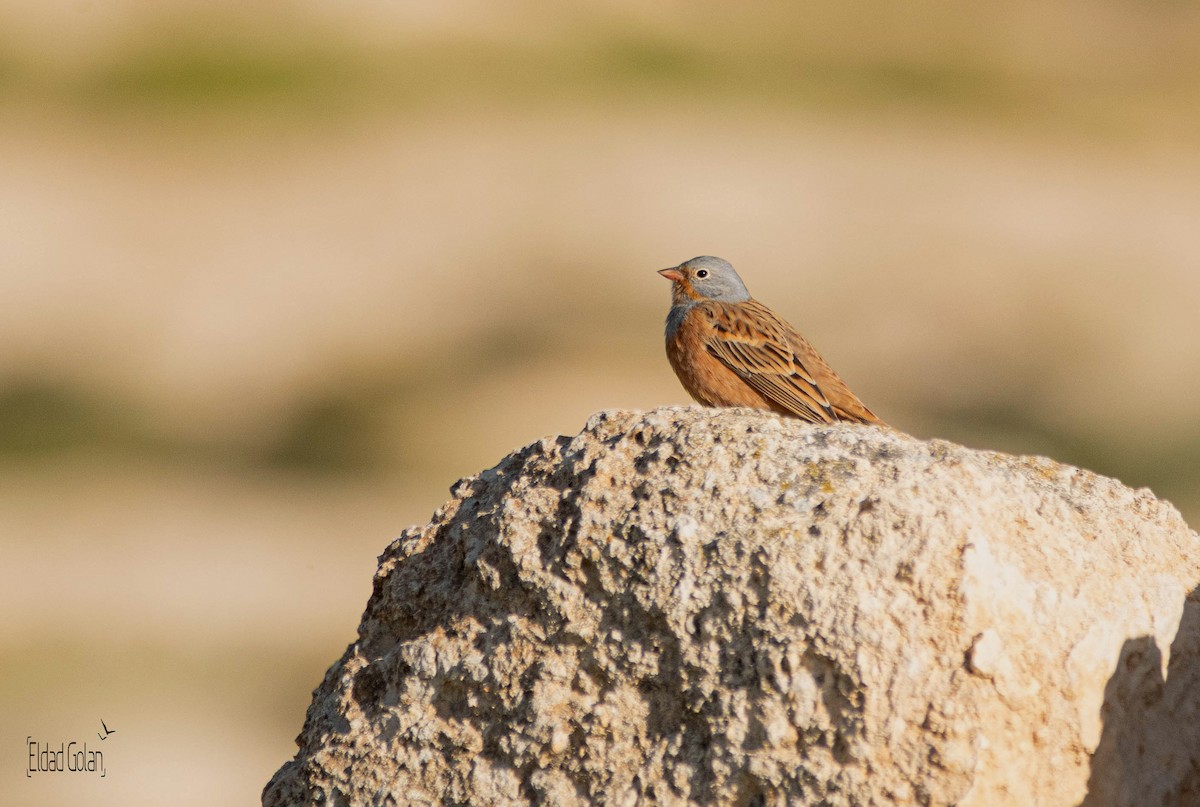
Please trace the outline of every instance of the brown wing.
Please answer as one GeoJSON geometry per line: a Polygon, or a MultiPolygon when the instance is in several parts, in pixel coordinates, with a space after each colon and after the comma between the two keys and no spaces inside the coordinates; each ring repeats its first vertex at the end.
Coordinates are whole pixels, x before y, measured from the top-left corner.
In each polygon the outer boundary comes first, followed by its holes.
{"type": "Polygon", "coordinates": [[[763,396],[801,419],[818,423],[845,421],[882,424],[857,398],[819,355],[807,340],[762,304],[752,300],[743,303],[729,304],[709,302],[703,305],[713,327],[705,346],[708,351],[763,396]]]}

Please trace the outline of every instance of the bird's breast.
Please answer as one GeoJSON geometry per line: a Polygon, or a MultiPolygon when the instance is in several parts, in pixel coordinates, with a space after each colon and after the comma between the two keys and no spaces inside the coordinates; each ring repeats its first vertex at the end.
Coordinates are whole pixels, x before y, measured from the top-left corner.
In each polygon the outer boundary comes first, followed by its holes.
{"type": "Polygon", "coordinates": [[[694,307],[694,303],[682,304],[672,306],[668,313],[666,320],[665,336],[668,341],[675,339],[689,311],[694,307]]]}

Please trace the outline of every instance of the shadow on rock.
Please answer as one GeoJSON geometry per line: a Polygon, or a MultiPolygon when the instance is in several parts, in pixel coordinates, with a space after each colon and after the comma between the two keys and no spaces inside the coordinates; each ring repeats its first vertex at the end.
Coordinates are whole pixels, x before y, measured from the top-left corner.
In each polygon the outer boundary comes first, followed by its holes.
{"type": "Polygon", "coordinates": [[[1186,597],[1177,635],[1172,643],[1166,681],[1162,676],[1162,655],[1152,637],[1141,637],[1124,642],[1116,669],[1106,687],[1102,709],[1103,733],[1093,757],[1087,795],[1079,807],[1185,807],[1200,804],[1200,586],[1186,597]]]}

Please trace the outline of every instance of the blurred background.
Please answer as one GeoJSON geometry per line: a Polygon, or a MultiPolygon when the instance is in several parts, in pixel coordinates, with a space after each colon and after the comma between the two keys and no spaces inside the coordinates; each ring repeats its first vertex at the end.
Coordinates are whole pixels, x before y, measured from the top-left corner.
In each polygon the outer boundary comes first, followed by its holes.
{"type": "Polygon", "coordinates": [[[253,804],[270,775],[293,754],[311,691],[354,636],[379,551],[407,525],[426,521],[454,481],[547,434],[577,432],[593,411],[687,403],[661,352],[669,286],[654,271],[702,253],[731,259],[754,293],[802,329],[875,412],[904,431],[989,449],[1045,455],[1152,489],[1200,523],[1200,5],[1179,2],[771,3],[597,1],[559,4],[358,0],[239,3],[216,0],[0,0],[0,754],[13,804],[253,804]],[[85,741],[104,752],[107,775],[24,774],[28,736],[39,742],[85,741]],[[93,741],[102,719],[116,734],[93,741]]]}

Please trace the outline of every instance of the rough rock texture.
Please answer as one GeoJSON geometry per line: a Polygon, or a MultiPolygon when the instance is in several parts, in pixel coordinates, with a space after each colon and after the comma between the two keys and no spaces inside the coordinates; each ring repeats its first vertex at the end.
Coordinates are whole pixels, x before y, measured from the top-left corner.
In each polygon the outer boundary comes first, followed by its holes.
{"type": "Polygon", "coordinates": [[[1169,504],[1105,478],[1044,459],[981,452],[872,427],[817,427],[754,411],[692,409],[600,413],[574,438],[547,439],[516,452],[490,471],[460,482],[428,526],[406,532],[384,552],[358,637],[315,692],[295,757],[264,790],[264,805],[568,804],[1089,805],[1200,805],[1200,539],[1169,504]]]}

